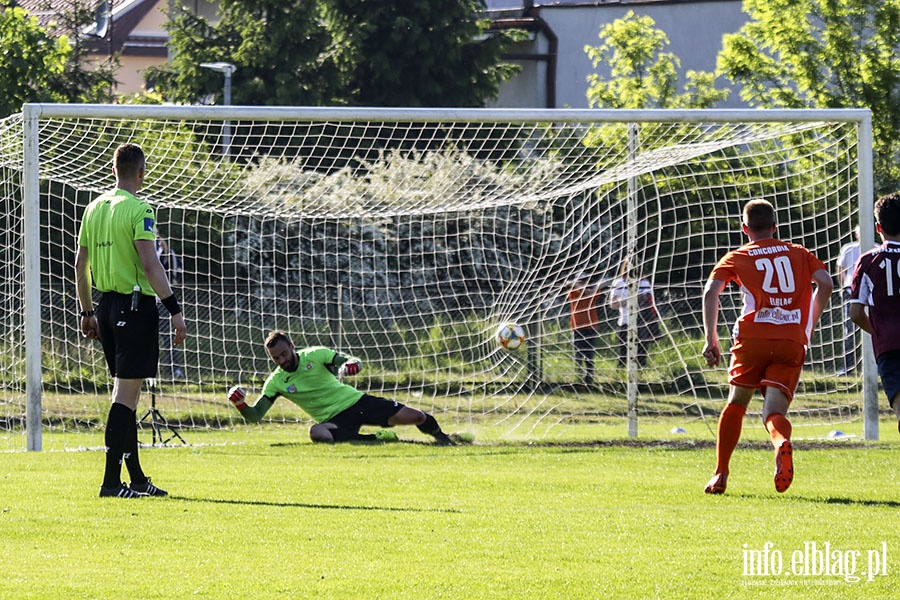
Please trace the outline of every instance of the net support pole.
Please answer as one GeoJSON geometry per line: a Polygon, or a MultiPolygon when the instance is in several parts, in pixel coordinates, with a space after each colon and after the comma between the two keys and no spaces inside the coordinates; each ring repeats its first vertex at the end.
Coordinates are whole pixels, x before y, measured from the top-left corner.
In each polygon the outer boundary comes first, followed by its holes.
{"type": "MultiPolygon", "coordinates": [[[[636,267],[637,215],[637,177],[632,175],[627,178],[626,239],[625,259],[627,266],[622,275],[625,279],[628,292],[626,301],[628,318],[626,363],[627,375],[627,419],[628,436],[635,439],[638,435],[638,419],[637,415],[638,387],[638,305],[637,291],[639,283],[639,273],[636,267]]],[[[634,164],[639,148],[639,132],[637,123],[628,123],[628,162],[634,164]]]]}
{"type": "Polygon", "coordinates": [[[24,291],[25,379],[26,402],[25,431],[28,451],[42,451],[42,439],[41,323],[40,224],[38,115],[26,104],[23,110],[23,138],[24,154],[23,177],[23,225],[24,291]]]}
{"type": "Polygon", "coordinates": [[[539,317],[534,320],[531,326],[530,340],[527,346],[527,364],[530,389],[535,390],[540,389],[543,383],[542,347],[543,333],[543,319],[539,317]]]}
{"type": "MultiPolygon", "coordinates": [[[[872,248],[875,243],[874,212],[873,151],[873,139],[871,113],[867,113],[858,123],[858,150],[857,154],[858,168],[858,208],[861,248],[872,248]]],[[[877,441],[879,437],[878,398],[878,378],[873,347],[869,335],[864,332],[862,340],[863,400],[863,434],[865,440],[877,441]]]]}
{"type": "Polygon", "coordinates": [[[344,346],[344,337],[343,332],[344,328],[343,319],[343,285],[339,282],[337,285],[337,330],[336,334],[337,342],[337,348],[339,352],[343,352],[350,353],[350,349],[344,346]]]}

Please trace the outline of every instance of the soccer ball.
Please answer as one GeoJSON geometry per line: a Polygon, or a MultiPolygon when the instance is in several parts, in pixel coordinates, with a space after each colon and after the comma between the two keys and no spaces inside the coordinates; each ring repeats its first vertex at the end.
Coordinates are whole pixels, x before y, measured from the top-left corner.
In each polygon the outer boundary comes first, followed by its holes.
{"type": "Polygon", "coordinates": [[[519,348],[525,341],[525,332],[522,327],[514,323],[505,323],[497,331],[496,336],[497,342],[504,348],[508,350],[513,350],[519,348]]]}

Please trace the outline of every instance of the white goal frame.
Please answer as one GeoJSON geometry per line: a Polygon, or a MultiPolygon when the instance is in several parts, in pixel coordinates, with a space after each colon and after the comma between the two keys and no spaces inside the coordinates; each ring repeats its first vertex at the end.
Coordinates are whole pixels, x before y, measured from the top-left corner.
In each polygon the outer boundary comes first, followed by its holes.
{"type": "MultiPolygon", "coordinates": [[[[871,112],[867,109],[829,109],[763,110],[739,109],[682,110],[446,109],[238,107],[119,105],[84,104],[78,105],[29,103],[23,106],[24,157],[23,170],[24,250],[26,438],[28,451],[40,451],[42,447],[41,281],[40,262],[40,202],[39,121],[44,118],[204,119],[214,121],[253,120],[293,120],[326,119],[339,122],[366,120],[401,122],[477,122],[500,121],[511,123],[535,121],[553,123],[725,122],[735,123],[741,122],[818,121],[854,123],[857,128],[858,150],[857,154],[858,198],[866,200],[859,205],[860,240],[863,247],[871,247],[875,239],[873,215],[874,192],[872,166],[872,131],[871,112]]],[[[878,440],[878,385],[873,349],[865,335],[862,346],[864,438],[868,440],[878,440]]],[[[628,370],[629,433],[636,435],[636,422],[632,421],[637,385],[635,369],[628,370]]]]}

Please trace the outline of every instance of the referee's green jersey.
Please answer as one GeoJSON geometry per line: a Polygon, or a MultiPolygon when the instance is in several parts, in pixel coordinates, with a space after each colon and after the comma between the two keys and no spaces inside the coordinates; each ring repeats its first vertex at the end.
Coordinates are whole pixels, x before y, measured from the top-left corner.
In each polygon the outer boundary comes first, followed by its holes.
{"type": "Polygon", "coordinates": [[[362,397],[363,393],[337,379],[327,366],[332,364],[337,352],[323,347],[310,347],[296,351],[298,359],[298,366],[295,372],[287,372],[279,366],[266,379],[262,391],[263,395],[274,400],[278,395],[283,396],[297,405],[318,423],[325,422],[354,404],[362,397]]]}
{"type": "Polygon", "coordinates": [[[135,285],[139,285],[143,294],[156,296],[143,270],[140,259],[134,244],[135,240],[155,240],[155,215],[150,205],[124,190],[117,189],[103,194],[92,201],[85,210],[78,236],[78,245],[87,248],[94,286],[101,292],[116,292],[130,295],[135,285]]]}

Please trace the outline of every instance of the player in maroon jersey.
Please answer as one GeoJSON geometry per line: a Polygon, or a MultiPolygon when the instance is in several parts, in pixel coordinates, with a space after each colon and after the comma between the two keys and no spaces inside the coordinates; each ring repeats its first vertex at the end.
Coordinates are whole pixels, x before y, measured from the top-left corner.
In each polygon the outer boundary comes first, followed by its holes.
{"type": "Polygon", "coordinates": [[[898,430],[900,430],[900,332],[900,321],[897,317],[900,312],[900,193],[893,193],[877,199],[874,208],[876,228],[883,241],[882,245],[861,255],[853,275],[850,298],[850,319],[862,329],[871,334],[879,374],[888,399],[898,418],[898,430]]]}

